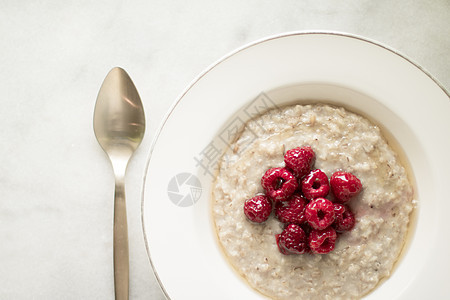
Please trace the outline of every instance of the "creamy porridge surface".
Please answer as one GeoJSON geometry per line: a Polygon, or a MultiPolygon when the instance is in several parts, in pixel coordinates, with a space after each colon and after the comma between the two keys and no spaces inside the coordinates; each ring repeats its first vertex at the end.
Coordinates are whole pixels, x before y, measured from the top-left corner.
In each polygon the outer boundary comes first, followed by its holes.
{"type": "Polygon", "coordinates": [[[276,299],[349,299],[360,298],[376,287],[380,280],[389,276],[405,242],[411,213],[414,207],[413,190],[406,173],[397,156],[380,133],[379,128],[364,118],[345,109],[319,104],[309,105],[296,105],[270,111],[259,117],[248,122],[242,134],[223,157],[213,189],[213,216],[219,241],[231,265],[251,286],[266,296],[276,299]],[[243,201],[263,191],[260,182],[261,177],[268,168],[284,166],[283,157],[286,150],[305,145],[311,146],[316,154],[315,168],[320,168],[329,176],[338,169],[353,173],[362,181],[363,192],[349,203],[356,216],[356,224],[353,230],[342,234],[338,240],[334,251],[324,255],[283,255],[277,249],[275,234],[281,233],[283,225],[273,215],[263,224],[251,224],[243,213],[243,201]]]}

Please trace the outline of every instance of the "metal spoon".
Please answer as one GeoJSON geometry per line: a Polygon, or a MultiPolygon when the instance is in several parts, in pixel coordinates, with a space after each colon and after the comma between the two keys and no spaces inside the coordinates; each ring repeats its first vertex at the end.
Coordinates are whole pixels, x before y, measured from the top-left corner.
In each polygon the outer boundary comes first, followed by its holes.
{"type": "Polygon", "coordinates": [[[116,67],[111,70],[106,77],[100,89],[95,106],[94,117],[94,132],[99,143],[109,157],[113,167],[115,178],[114,221],[114,232],[113,242],[115,299],[128,299],[129,291],[129,263],[128,240],[126,206],[124,180],[127,166],[129,160],[143,139],[145,128],[145,119],[142,102],[134,85],[127,73],[121,68],[116,67]]]}

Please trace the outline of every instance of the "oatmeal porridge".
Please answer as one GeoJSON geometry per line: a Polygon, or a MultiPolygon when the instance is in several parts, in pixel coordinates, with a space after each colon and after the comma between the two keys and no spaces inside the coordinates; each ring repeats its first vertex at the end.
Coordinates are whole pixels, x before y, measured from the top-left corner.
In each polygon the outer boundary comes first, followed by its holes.
{"type": "Polygon", "coordinates": [[[212,211],[219,242],[231,265],[254,289],[271,298],[279,299],[359,299],[375,288],[381,280],[389,276],[403,248],[409,226],[411,213],[414,209],[413,190],[405,169],[401,164],[397,155],[383,137],[378,127],[366,119],[343,108],[320,104],[296,105],[272,110],[248,122],[239,138],[231,145],[230,150],[222,157],[213,189],[212,211]],[[320,169],[329,176],[338,170],[344,170],[357,176],[362,181],[363,191],[348,204],[355,214],[356,222],[353,230],[341,234],[332,252],[325,254],[284,255],[279,252],[274,236],[283,230],[283,224],[273,217],[261,224],[250,223],[242,211],[245,200],[264,192],[261,186],[261,177],[269,168],[284,167],[283,156],[287,150],[304,145],[312,147],[316,154],[315,168],[320,169]]]}

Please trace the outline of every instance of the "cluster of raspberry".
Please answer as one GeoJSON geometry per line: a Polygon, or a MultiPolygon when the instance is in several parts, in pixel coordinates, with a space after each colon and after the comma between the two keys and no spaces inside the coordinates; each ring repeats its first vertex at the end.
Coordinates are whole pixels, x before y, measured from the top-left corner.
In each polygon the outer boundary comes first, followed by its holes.
{"type": "Polygon", "coordinates": [[[333,173],[329,180],[326,174],[321,169],[313,169],[316,157],[315,153],[310,146],[295,148],[287,151],[284,157],[285,168],[272,168],[266,171],[260,180],[265,193],[246,200],[244,204],[244,213],[249,221],[256,223],[266,222],[273,210],[277,219],[285,225],[284,230],[275,236],[279,251],[284,255],[309,253],[314,254],[325,254],[334,250],[338,234],[352,230],[355,224],[355,215],[346,203],[360,193],[362,189],[361,181],[354,175],[348,172],[340,171],[333,173]],[[326,198],[331,190],[333,197],[332,201],[326,198]]]}

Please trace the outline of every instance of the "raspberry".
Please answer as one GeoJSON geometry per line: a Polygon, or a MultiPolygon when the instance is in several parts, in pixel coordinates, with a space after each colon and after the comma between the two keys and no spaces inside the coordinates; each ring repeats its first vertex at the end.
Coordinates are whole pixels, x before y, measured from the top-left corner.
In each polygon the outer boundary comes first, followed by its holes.
{"type": "Polygon", "coordinates": [[[313,229],[320,230],[324,229],[331,225],[334,222],[335,218],[334,206],[332,202],[324,198],[317,198],[309,203],[306,207],[305,212],[306,219],[313,229]]]}
{"type": "Polygon", "coordinates": [[[308,247],[307,244],[307,238],[305,233],[301,227],[295,224],[290,224],[285,228],[281,234],[276,234],[276,242],[280,252],[285,255],[296,254],[302,254],[306,252],[308,247]]]}
{"type": "Polygon", "coordinates": [[[315,198],[324,197],[328,195],[330,188],[327,175],[319,169],[317,169],[312,171],[307,175],[303,179],[301,183],[302,191],[304,195],[307,199],[311,200],[315,198]]]}
{"type": "Polygon", "coordinates": [[[308,242],[312,253],[319,254],[325,254],[330,252],[334,250],[335,244],[337,237],[337,233],[333,228],[329,227],[329,228],[322,230],[312,230],[309,236],[308,242]]]}
{"type": "Polygon", "coordinates": [[[332,175],[330,179],[330,183],[332,191],[338,202],[344,203],[348,201],[353,197],[359,194],[362,188],[362,185],[359,179],[354,175],[350,173],[341,171],[337,171],[332,175]]]}
{"type": "Polygon", "coordinates": [[[339,214],[343,214],[345,210],[345,206],[342,204],[338,203],[334,203],[335,218],[336,216],[336,219],[339,214]]]}
{"type": "Polygon", "coordinates": [[[300,195],[294,194],[287,201],[281,202],[275,202],[275,214],[280,222],[288,224],[292,223],[300,225],[306,221],[306,219],[304,211],[307,204],[308,203],[306,199],[300,195]]]}
{"type": "Polygon", "coordinates": [[[261,223],[266,221],[270,215],[272,210],[272,204],[270,200],[266,196],[262,195],[258,195],[254,197],[246,200],[244,204],[244,213],[249,220],[256,223],[261,223]]]}
{"type": "Polygon", "coordinates": [[[285,168],[274,168],[267,170],[261,179],[261,184],[265,191],[267,196],[275,201],[284,201],[288,199],[294,192],[298,188],[298,183],[294,175],[285,168]]]}
{"type": "Polygon", "coordinates": [[[315,160],[315,154],[311,147],[307,146],[301,148],[299,147],[287,151],[284,157],[284,160],[287,168],[291,169],[296,177],[300,179],[307,174],[311,169],[314,164],[315,160]]]}
{"type": "Polygon", "coordinates": [[[354,214],[348,206],[339,203],[335,203],[334,205],[335,217],[334,227],[336,231],[340,232],[352,230],[355,224],[355,218],[354,214]]]}

